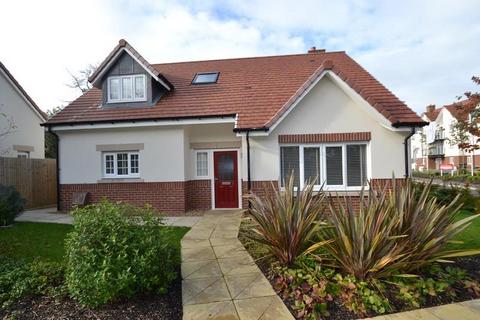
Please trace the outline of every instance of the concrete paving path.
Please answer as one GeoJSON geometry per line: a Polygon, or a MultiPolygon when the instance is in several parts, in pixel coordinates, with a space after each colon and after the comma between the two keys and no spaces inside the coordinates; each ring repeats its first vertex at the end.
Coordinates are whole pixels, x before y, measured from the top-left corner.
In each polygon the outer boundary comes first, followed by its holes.
{"type": "Polygon", "coordinates": [[[183,320],[192,320],[289,320],[294,318],[282,301],[275,293],[270,284],[254,261],[237,238],[241,220],[241,211],[212,211],[206,213],[200,221],[194,225],[182,240],[182,288],[183,320]]]}
{"type": "Polygon", "coordinates": [[[376,317],[369,319],[382,320],[458,320],[476,320],[480,319],[480,300],[472,300],[463,302],[422,309],[376,317]]]}
{"type": "MultiPolygon", "coordinates": [[[[73,224],[73,218],[70,214],[66,213],[60,213],[54,208],[48,208],[31,210],[27,210],[17,217],[15,221],[26,222],[35,222],[50,223],[69,224],[73,224]]],[[[168,217],[164,217],[164,223],[169,226],[180,226],[191,227],[199,221],[201,217],[195,216],[186,216],[182,217],[180,216],[170,217],[166,216],[168,217]]]]}

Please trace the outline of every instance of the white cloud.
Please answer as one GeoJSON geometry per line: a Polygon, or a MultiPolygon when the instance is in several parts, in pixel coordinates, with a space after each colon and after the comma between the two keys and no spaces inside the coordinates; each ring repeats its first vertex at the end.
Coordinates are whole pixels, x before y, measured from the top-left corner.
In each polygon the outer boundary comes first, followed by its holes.
{"type": "Polygon", "coordinates": [[[43,109],[51,108],[75,97],[78,93],[64,86],[69,80],[67,69],[75,72],[90,63],[100,62],[121,38],[125,38],[133,45],[152,63],[198,59],[206,59],[305,52],[312,44],[330,50],[345,50],[402,99],[420,113],[428,103],[442,104],[451,102],[455,96],[474,87],[469,79],[473,75],[480,75],[480,61],[477,56],[480,51],[480,28],[477,1],[371,1],[361,0],[339,1],[255,1],[237,0],[217,1],[207,0],[201,1],[187,0],[178,2],[146,0],[138,1],[0,1],[0,58],[25,88],[43,109]]]}

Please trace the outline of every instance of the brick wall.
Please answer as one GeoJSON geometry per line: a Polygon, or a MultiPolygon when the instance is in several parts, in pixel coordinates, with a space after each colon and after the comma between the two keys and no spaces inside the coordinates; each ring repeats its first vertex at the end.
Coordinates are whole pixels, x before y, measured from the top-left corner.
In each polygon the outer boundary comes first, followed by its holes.
{"type": "MultiPolygon", "coordinates": [[[[270,193],[272,189],[272,183],[275,188],[279,188],[278,181],[252,181],[252,192],[261,197],[265,196],[269,191],[270,193]]],[[[392,185],[392,179],[371,179],[371,183],[374,188],[380,188],[382,189],[386,186],[391,189],[392,185]]],[[[248,198],[245,196],[248,195],[247,182],[242,180],[242,191],[244,196],[242,202],[243,208],[248,208],[248,198]]],[[[351,199],[354,209],[358,209],[360,202],[360,197],[351,192],[347,197],[351,199]]],[[[397,178],[396,181],[401,185],[405,182],[405,178],[397,178]]],[[[332,198],[335,198],[335,194],[332,198]]],[[[341,192],[339,195],[341,196],[341,192]]]]}
{"type": "Polygon", "coordinates": [[[362,141],[371,141],[371,132],[353,132],[351,133],[332,133],[310,134],[291,134],[279,135],[278,138],[279,143],[311,143],[334,142],[362,141]]]}
{"type": "Polygon", "coordinates": [[[75,192],[88,192],[87,203],[96,203],[105,198],[111,201],[121,201],[130,203],[134,205],[141,206],[148,204],[152,205],[157,210],[168,213],[182,213],[188,210],[202,210],[211,208],[211,192],[209,180],[196,180],[198,181],[176,182],[158,182],[112,183],[84,184],[64,184],[60,186],[60,196],[61,210],[66,211],[70,210],[72,206],[72,197],[75,192]]]}
{"type": "Polygon", "coordinates": [[[211,189],[211,180],[192,180],[186,182],[185,194],[186,208],[187,211],[192,210],[207,210],[211,209],[211,198],[212,194],[211,189]]]}

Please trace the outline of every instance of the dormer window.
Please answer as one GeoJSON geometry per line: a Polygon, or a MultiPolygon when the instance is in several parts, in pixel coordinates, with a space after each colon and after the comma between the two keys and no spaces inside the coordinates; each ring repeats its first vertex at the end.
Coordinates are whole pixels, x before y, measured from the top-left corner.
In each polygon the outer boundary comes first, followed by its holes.
{"type": "Polygon", "coordinates": [[[197,73],[194,78],[192,82],[192,84],[208,84],[215,83],[217,82],[219,73],[217,72],[210,72],[206,73],[197,73]]]}
{"type": "Polygon", "coordinates": [[[108,102],[111,103],[129,102],[146,101],[146,79],[145,75],[140,74],[138,75],[114,76],[108,77],[108,102]]]}

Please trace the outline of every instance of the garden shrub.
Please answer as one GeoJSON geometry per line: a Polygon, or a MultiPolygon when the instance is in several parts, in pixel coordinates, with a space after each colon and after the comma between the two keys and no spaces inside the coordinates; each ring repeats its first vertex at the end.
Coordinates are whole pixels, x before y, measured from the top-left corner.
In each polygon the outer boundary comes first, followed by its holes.
{"type": "Polygon", "coordinates": [[[16,261],[0,256],[0,308],[8,308],[11,304],[24,297],[39,295],[46,295],[53,296],[63,294],[64,290],[63,286],[64,276],[64,265],[54,262],[47,262],[39,260],[33,260],[32,262],[16,261]]]}
{"type": "Polygon", "coordinates": [[[22,197],[18,191],[12,186],[5,186],[0,184],[0,226],[10,225],[18,215],[23,211],[26,200],[22,197]]]}
{"type": "Polygon", "coordinates": [[[139,292],[150,292],[165,293],[169,285],[176,277],[176,271],[179,261],[178,247],[172,247],[171,240],[173,235],[171,229],[162,227],[161,219],[148,207],[141,209],[125,204],[116,204],[104,201],[98,204],[76,209],[73,213],[74,219],[74,231],[69,234],[66,241],[67,261],[66,281],[70,295],[84,305],[95,307],[119,298],[129,297],[139,292]]]}
{"type": "MultiPolygon", "coordinates": [[[[472,212],[476,212],[479,204],[479,199],[471,194],[470,189],[466,188],[451,186],[447,187],[431,184],[430,189],[428,196],[430,198],[436,198],[438,203],[444,205],[448,205],[459,195],[458,203],[461,204],[461,209],[466,210],[472,212]]],[[[427,185],[426,183],[414,183],[417,198],[420,196],[423,190],[427,185]]]]}
{"type": "MultiPolygon", "coordinates": [[[[309,241],[317,229],[317,222],[324,210],[325,206],[325,194],[314,192],[314,182],[307,183],[303,189],[295,188],[293,174],[286,181],[284,191],[279,191],[273,187],[265,192],[266,196],[262,198],[254,194],[249,195],[251,206],[250,215],[256,224],[251,230],[256,234],[251,238],[258,242],[265,244],[281,264],[291,264],[302,253],[306,250],[309,241]]],[[[317,247],[322,244],[320,242],[317,247]]]]}

